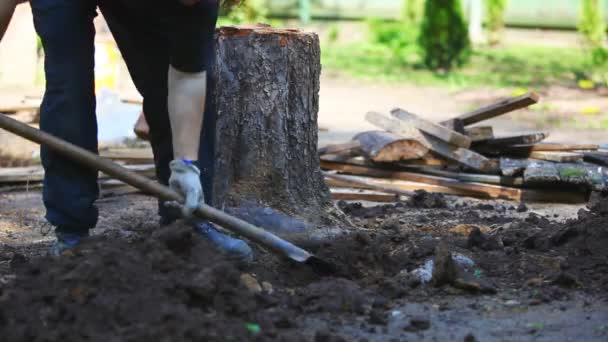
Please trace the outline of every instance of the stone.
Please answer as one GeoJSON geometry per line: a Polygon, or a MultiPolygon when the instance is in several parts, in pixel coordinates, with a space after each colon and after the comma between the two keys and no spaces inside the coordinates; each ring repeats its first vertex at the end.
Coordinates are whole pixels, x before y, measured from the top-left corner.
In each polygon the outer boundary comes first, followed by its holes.
{"type": "Polygon", "coordinates": [[[424,317],[414,317],[410,319],[410,321],[409,325],[404,328],[405,331],[412,332],[427,330],[431,327],[431,322],[428,318],[424,317]]]}
{"type": "Polygon", "coordinates": [[[490,228],[486,226],[479,225],[463,224],[459,224],[450,229],[449,228],[449,232],[454,234],[457,235],[468,237],[473,230],[477,229],[481,231],[482,233],[486,234],[490,232],[490,228]]]}
{"type": "Polygon", "coordinates": [[[262,287],[256,279],[250,274],[243,274],[239,277],[241,282],[247,289],[253,293],[261,293],[262,291],[262,287]]]}

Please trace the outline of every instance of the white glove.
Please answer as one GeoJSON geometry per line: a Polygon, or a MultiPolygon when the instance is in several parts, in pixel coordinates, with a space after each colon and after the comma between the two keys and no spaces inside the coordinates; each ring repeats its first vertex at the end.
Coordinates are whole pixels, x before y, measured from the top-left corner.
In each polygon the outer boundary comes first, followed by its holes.
{"type": "Polygon", "coordinates": [[[185,200],[182,209],[182,213],[185,218],[191,217],[193,212],[198,208],[200,204],[204,202],[204,196],[200,179],[200,171],[193,163],[181,159],[177,159],[170,162],[171,175],[169,179],[169,187],[183,196],[185,200]]]}

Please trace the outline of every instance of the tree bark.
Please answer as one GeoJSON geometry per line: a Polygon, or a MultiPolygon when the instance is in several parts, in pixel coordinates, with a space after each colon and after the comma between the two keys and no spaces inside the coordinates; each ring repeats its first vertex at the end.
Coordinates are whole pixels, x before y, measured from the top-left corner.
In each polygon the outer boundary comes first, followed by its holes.
{"type": "Polygon", "coordinates": [[[331,198],[320,170],[317,151],[318,135],[317,119],[319,100],[320,54],[319,40],[317,34],[259,26],[255,27],[223,27],[218,30],[216,51],[217,61],[213,76],[215,85],[213,106],[217,114],[215,145],[215,170],[213,204],[218,207],[260,206],[267,207],[312,221],[318,218],[331,198]]]}

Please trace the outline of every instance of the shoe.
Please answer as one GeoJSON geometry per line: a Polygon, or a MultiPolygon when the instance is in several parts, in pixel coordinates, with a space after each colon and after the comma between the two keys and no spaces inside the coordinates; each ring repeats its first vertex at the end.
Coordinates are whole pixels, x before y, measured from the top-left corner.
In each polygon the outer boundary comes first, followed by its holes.
{"type": "Polygon", "coordinates": [[[88,234],[81,234],[69,233],[57,232],[56,235],[57,239],[51,248],[50,253],[53,256],[57,257],[61,256],[64,252],[73,248],[81,242],[84,238],[88,236],[88,234]]]}
{"type": "Polygon", "coordinates": [[[249,262],[253,261],[253,252],[249,245],[245,241],[231,237],[231,236],[221,232],[210,223],[206,221],[197,220],[192,224],[195,231],[211,242],[218,248],[229,255],[229,256],[239,260],[249,262]]]}

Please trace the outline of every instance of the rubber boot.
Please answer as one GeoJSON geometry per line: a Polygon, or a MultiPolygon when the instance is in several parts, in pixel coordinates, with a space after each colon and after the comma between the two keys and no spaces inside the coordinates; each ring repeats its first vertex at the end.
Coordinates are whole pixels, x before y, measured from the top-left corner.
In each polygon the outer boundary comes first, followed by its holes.
{"type": "Polygon", "coordinates": [[[232,258],[247,262],[253,261],[253,252],[250,246],[245,241],[231,237],[231,236],[221,232],[210,223],[202,220],[195,220],[192,224],[195,231],[215,245],[219,249],[224,252],[232,258]]]}
{"type": "Polygon", "coordinates": [[[87,234],[80,234],[60,232],[56,232],[56,241],[52,246],[50,250],[50,254],[55,257],[61,256],[64,252],[73,248],[81,242],[85,238],[89,235],[87,234]]]}

